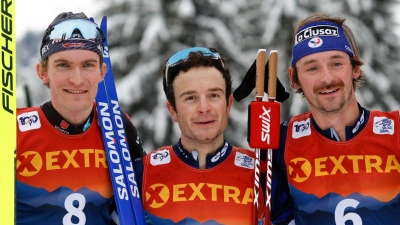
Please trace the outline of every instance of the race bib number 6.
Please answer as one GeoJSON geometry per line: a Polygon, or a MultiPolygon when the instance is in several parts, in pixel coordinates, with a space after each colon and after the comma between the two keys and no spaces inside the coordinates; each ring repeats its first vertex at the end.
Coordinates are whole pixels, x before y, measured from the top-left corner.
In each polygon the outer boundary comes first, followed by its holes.
{"type": "Polygon", "coordinates": [[[358,214],[350,212],[349,213],[345,213],[346,208],[352,207],[350,208],[355,208],[358,206],[359,202],[353,199],[344,199],[336,206],[335,213],[335,223],[338,225],[345,225],[345,222],[348,221],[352,221],[353,225],[362,225],[362,220],[360,216],[358,214]]]}

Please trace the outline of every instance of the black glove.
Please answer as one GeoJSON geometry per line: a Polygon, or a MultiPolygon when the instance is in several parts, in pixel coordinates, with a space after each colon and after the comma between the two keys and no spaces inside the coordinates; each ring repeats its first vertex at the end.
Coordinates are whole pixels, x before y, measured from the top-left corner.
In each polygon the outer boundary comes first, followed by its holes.
{"type": "MultiPolygon", "coordinates": [[[[240,101],[244,98],[246,97],[254,90],[256,81],[256,61],[254,61],[254,62],[247,72],[242,82],[239,86],[233,93],[235,100],[239,102],[240,101]]],[[[286,92],[284,87],[278,78],[277,80],[276,101],[281,102],[283,102],[289,98],[290,94],[286,92]]],[[[267,60],[267,64],[265,66],[264,93],[268,93],[268,84],[269,76],[268,78],[269,64],[267,60]]]]}

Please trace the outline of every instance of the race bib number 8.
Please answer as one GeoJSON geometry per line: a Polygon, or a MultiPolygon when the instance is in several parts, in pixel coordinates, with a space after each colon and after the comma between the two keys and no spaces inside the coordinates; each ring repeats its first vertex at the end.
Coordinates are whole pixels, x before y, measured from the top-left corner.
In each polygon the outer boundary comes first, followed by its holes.
{"type": "Polygon", "coordinates": [[[66,198],[64,204],[65,208],[68,212],[63,218],[63,225],[85,225],[86,223],[86,217],[84,213],[83,212],[86,202],[85,197],[81,194],[77,193],[73,193],[66,198]],[[79,222],[77,223],[73,223],[72,218],[74,217],[78,218],[79,222]]]}

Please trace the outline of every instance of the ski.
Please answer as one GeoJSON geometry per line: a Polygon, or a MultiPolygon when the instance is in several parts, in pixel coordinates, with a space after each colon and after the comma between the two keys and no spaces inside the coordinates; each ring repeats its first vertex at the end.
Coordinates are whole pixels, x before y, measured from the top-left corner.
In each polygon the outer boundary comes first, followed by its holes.
{"type": "Polygon", "coordinates": [[[107,72],[103,81],[98,85],[98,93],[96,97],[96,105],[99,116],[100,124],[109,167],[110,175],[112,182],[116,204],[118,211],[119,225],[145,225],[144,213],[136,180],[133,168],[133,164],[130,155],[129,147],[126,141],[126,136],[123,125],[122,116],[119,105],[108,48],[107,25],[107,17],[103,16],[100,27],[103,32],[105,37],[103,54],[104,62],[107,66],[107,72]]]}
{"type": "Polygon", "coordinates": [[[8,1],[2,1],[1,8],[1,16],[2,26],[0,30],[1,60],[0,66],[2,74],[0,105],[1,105],[0,114],[1,122],[0,135],[1,139],[0,158],[0,224],[15,225],[15,219],[15,162],[16,142],[17,121],[16,114],[16,57],[16,27],[15,0],[8,1]]]}

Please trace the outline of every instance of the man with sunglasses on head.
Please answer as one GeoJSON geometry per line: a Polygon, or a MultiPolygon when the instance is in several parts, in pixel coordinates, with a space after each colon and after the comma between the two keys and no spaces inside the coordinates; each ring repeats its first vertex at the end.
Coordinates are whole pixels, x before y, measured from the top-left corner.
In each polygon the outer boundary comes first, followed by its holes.
{"type": "Polygon", "coordinates": [[[349,27],[344,24],[345,19],[317,13],[304,19],[296,26],[293,41],[291,66],[288,70],[291,86],[295,92],[301,94],[307,101],[310,111],[294,117],[288,122],[284,122],[281,127],[281,143],[278,150],[274,151],[272,215],[274,224],[288,224],[294,217],[295,225],[335,225],[351,224],[356,225],[377,225],[400,224],[400,158],[399,111],[387,112],[366,109],[357,102],[355,91],[366,77],[360,67],[364,64],[360,59],[355,39],[349,27]]]}
{"type": "MultiPolygon", "coordinates": [[[[234,147],[224,140],[224,132],[227,126],[233,99],[231,92],[232,86],[231,76],[225,61],[216,50],[202,47],[194,47],[181,50],[175,54],[166,62],[163,72],[163,86],[167,99],[167,107],[174,122],[178,122],[181,132],[181,137],[174,145],[162,147],[150,153],[142,159],[135,160],[135,168],[138,184],[141,190],[142,200],[148,223],[160,225],[173,223],[178,224],[206,224],[251,225],[262,219],[262,206],[256,214],[253,207],[255,183],[254,173],[255,153],[249,150],[234,147]]],[[[260,195],[259,201],[263,202],[262,193],[259,189],[260,195]]]]}
{"type": "MultiPolygon", "coordinates": [[[[59,224],[70,225],[68,224],[104,225],[117,224],[112,217],[117,218],[111,182],[98,117],[94,101],[99,85],[106,73],[106,65],[103,61],[103,34],[96,24],[90,21],[84,13],[65,12],[58,15],[45,31],[40,51],[41,58],[36,67],[38,76],[50,90],[51,100],[38,107],[17,109],[17,120],[16,181],[17,225],[59,224]]],[[[144,155],[141,143],[135,128],[127,116],[122,116],[128,144],[133,159],[144,155]]]]}

